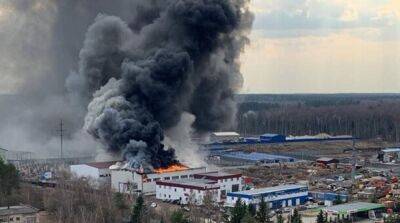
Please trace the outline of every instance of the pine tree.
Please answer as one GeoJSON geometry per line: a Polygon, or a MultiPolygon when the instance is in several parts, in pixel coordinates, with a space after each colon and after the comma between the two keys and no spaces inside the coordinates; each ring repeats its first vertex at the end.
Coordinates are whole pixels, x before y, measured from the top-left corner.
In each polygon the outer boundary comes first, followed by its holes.
{"type": "Polygon", "coordinates": [[[298,212],[298,210],[296,209],[294,209],[293,215],[292,215],[290,219],[291,219],[290,222],[293,223],[302,223],[301,216],[298,212]]]}
{"type": "Polygon", "coordinates": [[[318,213],[316,223],[325,223],[325,220],[324,215],[322,210],[320,210],[319,215],[318,213]]]}
{"type": "Polygon", "coordinates": [[[234,208],[232,210],[232,214],[231,223],[241,223],[241,222],[247,211],[247,205],[242,202],[240,198],[236,201],[234,208]]]}
{"type": "Polygon", "coordinates": [[[284,219],[282,215],[280,213],[277,217],[277,223],[284,223],[284,219]]]}
{"type": "Polygon", "coordinates": [[[187,217],[188,216],[185,216],[183,212],[179,210],[174,212],[173,212],[171,216],[171,222],[174,223],[189,223],[189,221],[187,217]]]}
{"type": "Polygon", "coordinates": [[[265,223],[270,222],[269,215],[269,209],[266,202],[265,201],[263,197],[259,205],[259,209],[256,215],[256,219],[261,223],[265,223]]]}
{"type": "Polygon", "coordinates": [[[254,204],[250,204],[246,207],[248,207],[248,211],[249,215],[253,217],[256,216],[257,212],[256,206],[254,204]]]}
{"type": "Polygon", "coordinates": [[[139,196],[136,201],[136,203],[133,209],[131,217],[131,223],[140,223],[142,222],[142,218],[144,206],[144,200],[142,196],[139,196]]]}

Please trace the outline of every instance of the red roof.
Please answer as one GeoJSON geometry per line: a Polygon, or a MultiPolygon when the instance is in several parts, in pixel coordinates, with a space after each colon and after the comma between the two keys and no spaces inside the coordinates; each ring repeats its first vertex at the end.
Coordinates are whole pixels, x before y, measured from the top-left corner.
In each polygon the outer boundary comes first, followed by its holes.
{"type": "Polygon", "coordinates": [[[111,166],[115,164],[118,161],[110,161],[108,162],[98,162],[86,163],[86,165],[99,169],[107,169],[111,166]]]}

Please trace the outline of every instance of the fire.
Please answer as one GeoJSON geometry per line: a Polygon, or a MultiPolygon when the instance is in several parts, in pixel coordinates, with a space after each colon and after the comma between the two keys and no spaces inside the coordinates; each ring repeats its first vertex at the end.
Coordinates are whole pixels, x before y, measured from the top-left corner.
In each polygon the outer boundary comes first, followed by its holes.
{"type": "Polygon", "coordinates": [[[154,170],[157,173],[163,173],[179,171],[186,170],[188,169],[188,167],[184,165],[180,164],[174,164],[172,165],[171,165],[165,168],[158,168],[154,170]]]}

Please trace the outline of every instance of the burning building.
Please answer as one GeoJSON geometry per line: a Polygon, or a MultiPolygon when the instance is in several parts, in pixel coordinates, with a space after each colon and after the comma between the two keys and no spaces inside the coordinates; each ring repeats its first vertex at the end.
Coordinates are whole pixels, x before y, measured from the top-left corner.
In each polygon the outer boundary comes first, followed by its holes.
{"type": "Polygon", "coordinates": [[[124,193],[128,193],[141,192],[146,194],[150,194],[155,193],[156,189],[156,182],[162,180],[176,180],[193,179],[195,174],[198,174],[206,172],[206,167],[190,168],[184,165],[180,164],[174,164],[168,167],[162,168],[158,168],[151,171],[146,169],[138,168],[140,169],[131,168],[129,164],[116,163],[116,164],[110,167],[111,175],[111,185],[112,189],[118,192],[124,193]]]}

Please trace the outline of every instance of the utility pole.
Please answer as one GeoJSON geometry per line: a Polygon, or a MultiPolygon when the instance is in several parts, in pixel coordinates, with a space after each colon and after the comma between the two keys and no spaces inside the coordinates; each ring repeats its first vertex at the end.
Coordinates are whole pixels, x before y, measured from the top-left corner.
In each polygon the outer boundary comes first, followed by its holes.
{"type": "Polygon", "coordinates": [[[63,156],[63,142],[64,130],[65,132],[64,127],[63,121],[61,118],[58,132],[60,133],[60,158],[62,161],[64,157],[63,156]]]}
{"type": "Polygon", "coordinates": [[[356,167],[357,159],[356,154],[355,139],[353,139],[352,148],[352,164],[351,177],[354,184],[355,182],[355,175],[356,167]]]}

